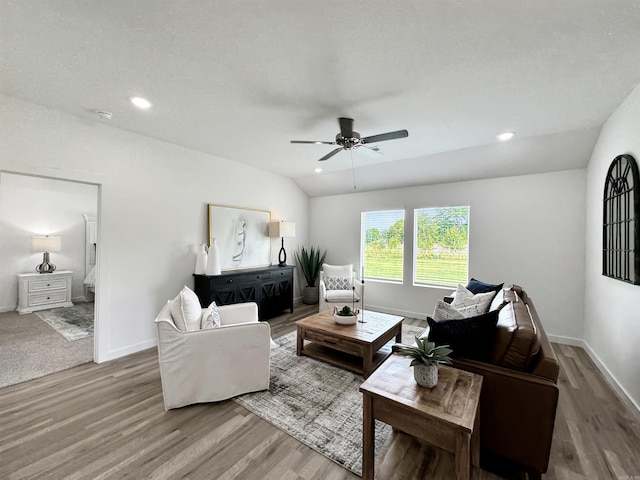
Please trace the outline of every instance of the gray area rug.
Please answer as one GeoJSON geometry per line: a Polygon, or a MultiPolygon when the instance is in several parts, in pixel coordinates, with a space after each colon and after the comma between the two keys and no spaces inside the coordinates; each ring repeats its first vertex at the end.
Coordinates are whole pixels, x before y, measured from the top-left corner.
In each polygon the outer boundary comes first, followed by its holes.
{"type": "Polygon", "coordinates": [[[65,338],[70,341],[74,341],[93,336],[94,326],[94,303],[88,302],[86,303],[80,303],[70,307],[49,309],[35,312],[41,319],[52,327],[65,338]]]}
{"type": "MultiPolygon", "coordinates": [[[[275,340],[278,346],[271,350],[271,377],[269,390],[245,395],[235,398],[236,402],[308,446],[356,474],[361,476],[362,456],[362,394],[358,391],[363,380],[362,376],[311,358],[296,356],[296,333],[294,332],[275,340]]],[[[379,451],[391,433],[391,427],[376,420],[375,452],[379,451]]],[[[403,343],[414,342],[414,336],[422,331],[423,327],[403,325],[403,343]]]]}

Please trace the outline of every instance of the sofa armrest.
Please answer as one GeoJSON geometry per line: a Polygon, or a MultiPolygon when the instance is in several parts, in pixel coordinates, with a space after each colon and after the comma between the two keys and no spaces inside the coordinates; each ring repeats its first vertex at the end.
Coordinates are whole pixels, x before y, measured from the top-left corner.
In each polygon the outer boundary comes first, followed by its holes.
{"type": "Polygon", "coordinates": [[[318,284],[319,290],[319,297],[320,301],[324,301],[326,297],[326,285],[323,278],[320,278],[319,285],[318,284]]]}
{"type": "Polygon", "coordinates": [[[248,323],[256,323],[259,321],[258,316],[258,307],[256,303],[252,302],[241,303],[218,306],[218,311],[220,315],[221,326],[248,323]]]}
{"type": "Polygon", "coordinates": [[[486,363],[464,359],[454,359],[453,363],[454,367],[482,375],[483,379],[480,413],[481,425],[481,444],[484,449],[518,463],[531,470],[542,473],[546,472],[548,465],[559,393],[556,383],[542,377],[507,369],[486,363]]]}

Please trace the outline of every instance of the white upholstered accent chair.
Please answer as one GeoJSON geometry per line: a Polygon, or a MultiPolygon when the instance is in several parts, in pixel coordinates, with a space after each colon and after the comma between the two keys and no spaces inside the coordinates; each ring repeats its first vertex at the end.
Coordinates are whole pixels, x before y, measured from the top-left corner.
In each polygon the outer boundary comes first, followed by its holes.
{"type": "Polygon", "coordinates": [[[192,404],[219,401],[245,393],[268,389],[270,376],[269,365],[271,340],[269,323],[258,321],[258,306],[252,302],[219,306],[220,326],[216,328],[191,331],[182,331],[177,328],[171,315],[171,302],[168,302],[155,319],[158,335],[158,353],[165,410],[192,404]]]}
{"type": "Polygon", "coordinates": [[[352,264],[344,265],[335,265],[323,264],[322,269],[319,275],[319,312],[332,309],[335,305],[340,308],[345,305],[351,306],[355,299],[355,307],[362,309],[361,300],[363,298],[364,284],[357,276],[352,264]]]}

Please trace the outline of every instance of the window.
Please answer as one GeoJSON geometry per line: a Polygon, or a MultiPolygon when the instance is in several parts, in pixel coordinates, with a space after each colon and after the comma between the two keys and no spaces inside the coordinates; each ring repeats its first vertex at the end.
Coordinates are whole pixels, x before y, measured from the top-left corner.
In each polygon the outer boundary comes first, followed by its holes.
{"type": "Polygon", "coordinates": [[[403,279],[404,219],[404,210],[389,210],[385,211],[364,212],[361,215],[361,264],[364,268],[364,277],[368,279],[388,281],[402,283],[403,279]]]}
{"type": "Polygon", "coordinates": [[[466,284],[468,278],[469,226],[470,206],[456,206],[452,207],[422,208],[414,210],[414,248],[413,279],[414,285],[454,286],[458,284],[466,284]]]}

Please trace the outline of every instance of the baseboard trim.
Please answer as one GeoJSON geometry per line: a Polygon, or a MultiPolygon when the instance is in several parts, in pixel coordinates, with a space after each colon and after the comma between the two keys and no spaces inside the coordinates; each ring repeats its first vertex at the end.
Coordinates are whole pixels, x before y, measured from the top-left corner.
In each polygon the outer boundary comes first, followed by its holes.
{"type": "Polygon", "coordinates": [[[557,343],[568,345],[577,346],[582,348],[586,350],[585,344],[583,340],[571,337],[560,336],[552,335],[547,335],[548,339],[552,342],[557,343]]]}
{"type": "Polygon", "coordinates": [[[107,352],[104,358],[97,359],[95,363],[101,363],[107,361],[114,360],[127,355],[133,354],[146,349],[154,347],[158,344],[156,339],[150,339],[133,345],[131,345],[115,350],[111,350],[107,352]]]}
{"type": "Polygon", "coordinates": [[[363,309],[394,315],[419,319],[426,319],[424,313],[401,310],[396,309],[392,309],[382,306],[367,304],[363,309]]]}
{"type": "Polygon", "coordinates": [[[636,418],[640,421],[640,406],[634,400],[613,374],[606,366],[599,357],[584,340],[568,337],[548,335],[549,340],[552,342],[580,347],[584,350],[597,367],[625,405],[629,408],[636,418]]]}
{"type": "Polygon", "coordinates": [[[4,313],[9,312],[16,311],[17,306],[13,305],[15,306],[9,307],[0,307],[0,313],[4,313]]]}

